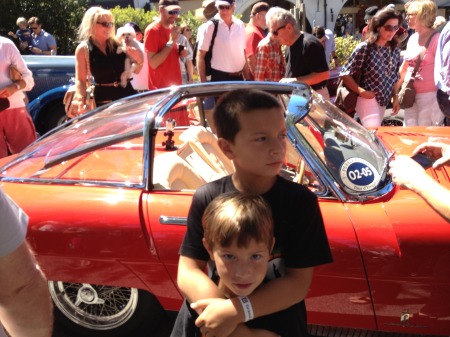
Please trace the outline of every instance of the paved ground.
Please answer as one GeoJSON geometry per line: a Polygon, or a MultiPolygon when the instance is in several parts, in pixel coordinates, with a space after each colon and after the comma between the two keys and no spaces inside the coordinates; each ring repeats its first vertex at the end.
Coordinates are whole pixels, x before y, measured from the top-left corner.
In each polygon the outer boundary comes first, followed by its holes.
{"type": "MultiPolygon", "coordinates": [[[[167,312],[167,316],[165,320],[161,322],[161,324],[156,331],[149,331],[147,332],[143,331],[139,333],[139,336],[129,336],[132,337],[169,337],[172,329],[172,327],[176,317],[177,312],[167,312]]],[[[66,332],[64,332],[62,328],[56,325],[54,329],[53,337],[83,337],[83,336],[71,334],[66,332]]]]}

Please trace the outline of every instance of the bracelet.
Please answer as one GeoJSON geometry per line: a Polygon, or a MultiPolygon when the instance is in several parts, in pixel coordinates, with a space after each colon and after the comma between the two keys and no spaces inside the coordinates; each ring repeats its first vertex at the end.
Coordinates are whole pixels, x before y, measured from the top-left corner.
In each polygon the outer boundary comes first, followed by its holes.
{"type": "Polygon", "coordinates": [[[245,322],[246,322],[253,319],[254,318],[254,314],[252,306],[250,301],[248,297],[243,296],[239,296],[238,298],[243,308],[244,313],[245,317],[245,322]]]}

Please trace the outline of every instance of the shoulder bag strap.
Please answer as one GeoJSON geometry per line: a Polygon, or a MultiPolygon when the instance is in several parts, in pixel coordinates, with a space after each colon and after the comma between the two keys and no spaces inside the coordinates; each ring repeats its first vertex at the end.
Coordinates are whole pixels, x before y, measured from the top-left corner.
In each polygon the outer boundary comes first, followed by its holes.
{"type": "Polygon", "coordinates": [[[214,25],[214,29],[211,41],[210,48],[211,52],[212,52],[215,40],[217,34],[219,21],[216,19],[211,19],[214,25]]]}
{"type": "Polygon", "coordinates": [[[428,39],[425,45],[420,54],[413,71],[411,75],[411,78],[414,78],[418,69],[425,54],[430,43],[432,38],[437,32],[435,30],[428,39]]]}
{"type": "Polygon", "coordinates": [[[87,83],[87,87],[92,85],[92,76],[90,66],[89,49],[89,47],[87,43],[86,42],[84,47],[85,53],[86,67],[87,83]]]}

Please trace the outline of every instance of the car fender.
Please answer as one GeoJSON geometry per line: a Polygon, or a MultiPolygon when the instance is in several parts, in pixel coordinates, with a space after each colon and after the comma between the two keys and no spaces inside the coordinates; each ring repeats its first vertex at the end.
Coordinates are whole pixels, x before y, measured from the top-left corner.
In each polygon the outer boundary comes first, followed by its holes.
{"type": "Polygon", "coordinates": [[[65,85],[50,90],[39,96],[29,103],[28,106],[29,113],[35,123],[42,115],[42,114],[46,112],[42,110],[47,106],[56,102],[62,102],[63,98],[69,87],[69,85],[65,85]]]}

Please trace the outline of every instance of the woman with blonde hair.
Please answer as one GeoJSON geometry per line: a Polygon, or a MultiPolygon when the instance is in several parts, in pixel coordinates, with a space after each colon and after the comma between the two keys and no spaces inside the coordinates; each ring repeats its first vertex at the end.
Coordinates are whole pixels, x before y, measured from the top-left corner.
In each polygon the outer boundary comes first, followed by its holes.
{"type": "Polygon", "coordinates": [[[85,13],[78,30],[78,38],[80,42],[75,51],[76,61],[76,97],[78,101],[78,114],[82,114],[88,110],[86,104],[88,67],[94,79],[95,87],[94,95],[97,106],[131,95],[136,93],[129,81],[125,88],[120,85],[121,74],[125,71],[125,59],[127,55],[136,61],[138,65],[135,71],[136,75],[142,68],[144,55],[141,50],[131,47],[126,47],[126,53],[118,53],[117,51],[120,46],[115,36],[114,17],[110,11],[99,7],[91,7],[85,13]]]}
{"type": "Polygon", "coordinates": [[[434,82],[434,70],[435,56],[439,37],[439,33],[432,28],[436,18],[437,6],[432,0],[418,0],[410,2],[407,11],[406,18],[409,28],[414,29],[415,33],[411,35],[408,41],[404,56],[404,60],[400,70],[400,79],[396,87],[400,88],[402,83],[409,81],[420,56],[422,59],[414,77],[415,100],[413,106],[405,109],[404,120],[405,126],[435,126],[443,124],[444,116],[440,110],[438,104],[436,97],[437,89],[434,82]],[[425,46],[429,40],[429,46],[425,46]]]}
{"type": "MultiPolygon", "coordinates": [[[[356,46],[349,59],[341,71],[340,76],[347,87],[354,92],[358,93],[357,103],[355,109],[364,127],[375,127],[380,126],[383,119],[386,108],[393,96],[394,90],[394,86],[397,82],[399,78],[400,54],[396,32],[401,22],[401,14],[394,9],[390,8],[385,8],[380,10],[374,15],[369,24],[366,40],[356,46]],[[356,82],[353,76],[357,74],[361,74],[359,83],[356,82]]],[[[393,111],[398,111],[399,106],[397,101],[394,96],[394,104],[393,111]]]]}

